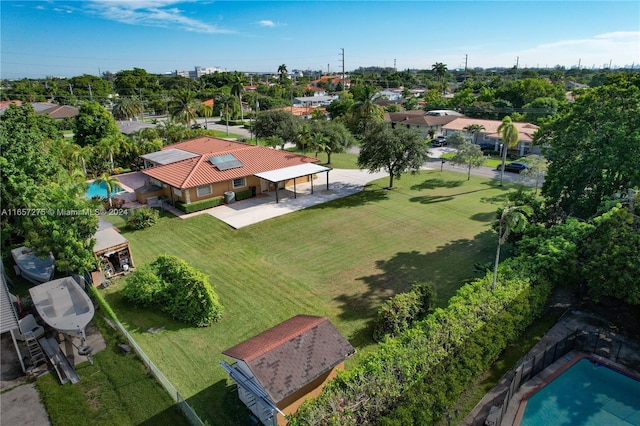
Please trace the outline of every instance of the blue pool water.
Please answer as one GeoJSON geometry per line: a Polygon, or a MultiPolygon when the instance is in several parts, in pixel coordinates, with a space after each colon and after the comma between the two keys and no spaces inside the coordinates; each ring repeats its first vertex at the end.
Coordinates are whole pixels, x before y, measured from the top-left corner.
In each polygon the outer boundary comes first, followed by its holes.
{"type": "Polygon", "coordinates": [[[640,382],[587,358],[583,358],[529,398],[519,426],[558,426],[562,425],[611,426],[640,426],[640,382]]]}
{"type": "MultiPolygon", "coordinates": [[[[91,182],[86,192],[86,198],[92,198],[98,196],[102,198],[107,198],[107,190],[106,186],[102,181],[101,183],[91,182]]],[[[114,196],[120,192],[122,192],[122,188],[118,187],[112,191],[111,196],[114,196]]]]}

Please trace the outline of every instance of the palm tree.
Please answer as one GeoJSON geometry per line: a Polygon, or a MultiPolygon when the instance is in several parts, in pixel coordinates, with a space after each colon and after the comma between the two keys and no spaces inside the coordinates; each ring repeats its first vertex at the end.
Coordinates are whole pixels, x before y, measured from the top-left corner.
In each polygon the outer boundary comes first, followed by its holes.
{"type": "Polygon", "coordinates": [[[352,108],[356,117],[360,119],[363,124],[363,135],[365,135],[369,124],[383,121],[384,111],[380,106],[376,104],[374,100],[377,93],[373,86],[369,85],[365,85],[363,88],[362,96],[360,100],[355,103],[352,108]]]}
{"type": "Polygon", "coordinates": [[[195,93],[188,90],[180,90],[175,92],[169,105],[169,114],[174,121],[187,125],[191,124],[191,122],[197,123],[196,118],[200,103],[195,97],[195,93]]]}
{"type": "Polygon", "coordinates": [[[522,232],[526,227],[528,223],[528,218],[532,213],[532,208],[529,206],[514,206],[506,205],[502,211],[498,223],[498,244],[494,266],[494,275],[492,285],[492,290],[494,290],[497,282],[497,273],[500,256],[501,247],[507,239],[511,232],[522,232]]]}
{"type": "Polygon", "coordinates": [[[517,128],[512,121],[510,116],[505,116],[497,130],[497,132],[501,137],[503,143],[502,150],[502,158],[500,180],[500,186],[503,186],[503,181],[504,171],[506,160],[508,148],[515,147],[519,141],[519,133],[517,128]]]}
{"type": "Polygon", "coordinates": [[[301,146],[303,155],[305,154],[305,149],[307,145],[309,145],[311,137],[312,137],[310,128],[307,124],[303,124],[301,127],[299,132],[297,136],[297,141],[300,146],[301,146]]]}
{"type": "Polygon", "coordinates": [[[112,199],[111,195],[116,189],[120,187],[120,182],[116,177],[111,176],[107,173],[104,173],[94,181],[99,184],[103,183],[105,185],[107,192],[107,197],[109,202],[109,206],[112,207],[112,199]]]}
{"type": "Polygon", "coordinates": [[[477,138],[478,134],[484,130],[486,130],[485,129],[484,125],[478,124],[472,124],[465,127],[464,128],[465,131],[474,135],[474,144],[477,143],[477,138]]]}
{"type": "Polygon", "coordinates": [[[143,103],[139,100],[135,98],[131,98],[125,97],[117,100],[115,106],[113,107],[112,114],[116,120],[129,120],[135,117],[143,112],[144,108],[143,103]]]}
{"type": "Polygon", "coordinates": [[[283,81],[286,81],[287,75],[288,73],[287,68],[285,64],[283,64],[279,66],[277,71],[279,75],[279,80],[281,84],[285,82],[283,81]]]}
{"type": "Polygon", "coordinates": [[[199,106],[198,113],[200,115],[201,115],[205,117],[205,129],[209,128],[208,127],[208,118],[212,116],[213,112],[213,107],[214,106],[203,103],[199,106]]]}
{"type": "Polygon", "coordinates": [[[446,64],[438,62],[432,65],[432,71],[435,76],[440,80],[441,86],[441,92],[444,93],[445,91],[445,78],[448,74],[448,70],[446,64]]]}
{"type": "Polygon", "coordinates": [[[317,158],[320,151],[326,151],[328,146],[329,138],[325,135],[321,133],[314,133],[311,139],[311,145],[314,147],[315,151],[315,157],[317,158]]]}
{"type": "Polygon", "coordinates": [[[244,76],[240,73],[234,73],[231,77],[231,94],[238,97],[239,102],[240,106],[241,118],[242,122],[244,120],[243,115],[242,100],[242,96],[245,92],[245,86],[246,80],[244,76]]]}
{"type": "Polygon", "coordinates": [[[69,155],[71,160],[76,163],[80,163],[85,176],[87,175],[87,171],[86,164],[90,159],[93,153],[92,147],[88,145],[83,147],[75,143],[71,143],[69,147],[69,155]]]}
{"type": "Polygon", "coordinates": [[[233,100],[232,96],[225,94],[219,94],[216,100],[221,106],[220,112],[226,116],[226,134],[229,135],[229,114],[233,100]]]}
{"type": "Polygon", "coordinates": [[[100,140],[97,147],[98,151],[109,158],[110,166],[110,171],[114,171],[114,162],[113,158],[114,154],[118,154],[121,148],[121,144],[118,137],[105,137],[100,140]]]}

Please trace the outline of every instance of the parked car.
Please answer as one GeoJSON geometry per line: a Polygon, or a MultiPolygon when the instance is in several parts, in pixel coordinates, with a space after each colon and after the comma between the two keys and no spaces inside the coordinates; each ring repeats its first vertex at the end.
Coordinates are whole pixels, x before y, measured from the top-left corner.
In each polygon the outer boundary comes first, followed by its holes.
{"type": "Polygon", "coordinates": [[[431,145],[435,147],[439,147],[446,146],[447,144],[446,137],[444,136],[437,136],[434,140],[433,138],[431,145]]]}
{"type": "Polygon", "coordinates": [[[495,145],[494,143],[486,142],[477,143],[481,150],[481,151],[490,150],[495,150],[495,145]]]}
{"type": "MultiPolygon", "coordinates": [[[[530,166],[525,163],[519,162],[512,162],[506,164],[504,170],[508,172],[511,172],[520,173],[524,170],[530,170],[531,168],[530,166]]],[[[502,166],[503,165],[498,165],[497,170],[501,170],[502,166]]]]}

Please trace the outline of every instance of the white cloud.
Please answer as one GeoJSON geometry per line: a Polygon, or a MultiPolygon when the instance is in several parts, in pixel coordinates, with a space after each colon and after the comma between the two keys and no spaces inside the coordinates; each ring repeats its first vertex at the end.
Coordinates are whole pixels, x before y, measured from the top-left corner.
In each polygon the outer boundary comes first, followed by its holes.
{"type": "Polygon", "coordinates": [[[258,23],[258,25],[266,27],[275,27],[276,25],[273,21],[269,20],[260,20],[258,23]]]}
{"type": "Polygon", "coordinates": [[[165,0],[118,0],[108,1],[103,0],[90,2],[90,6],[93,12],[106,19],[133,25],[140,25],[165,28],[168,27],[178,28],[186,31],[202,33],[232,33],[233,31],[220,28],[202,21],[190,18],[184,15],[184,11],[176,7],[169,7],[182,3],[187,3],[187,1],[165,0]]]}

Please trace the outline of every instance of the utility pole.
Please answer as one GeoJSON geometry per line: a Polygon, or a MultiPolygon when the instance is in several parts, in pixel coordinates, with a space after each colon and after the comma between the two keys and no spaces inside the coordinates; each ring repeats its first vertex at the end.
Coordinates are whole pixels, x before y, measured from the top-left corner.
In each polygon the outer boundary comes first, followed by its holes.
{"type": "Polygon", "coordinates": [[[397,72],[396,61],[396,59],[394,59],[394,72],[397,72]]]}
{"type": "Polygon", "coordinates": [[[517,79],[517,75],[519,63],[519,55],[516,59],[515,71],[514,78],[516,81],[517,79]]]}
{"type": "Polygon", "coordinates": [[[92,88],[90,84],[88,84],[88,87],[90,95],[90,100],[93,101],[92,90],[92,88]]]}
{"type": "Polygon", "coordinates": [[[341,48],[341,55],[342,59],[341,63],[342,67],[342,78],[341,82],[343,91],[345,90],[345,71],[344,52],[344,48],[341,48]]]}
{"type": "Polygon", "coordinates": [[[68,84],[71,95],[73,95],[73,89],[71,83],[68,84]]]}
{"type": "Polygon", "coordinates": [[[467,78],[467,74],[468,58],[468,54],[465,54],[465,59],[464,76],[464,77],[465,82],[467,78]]]}

